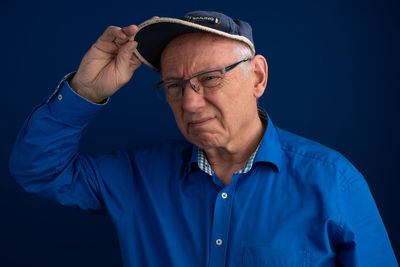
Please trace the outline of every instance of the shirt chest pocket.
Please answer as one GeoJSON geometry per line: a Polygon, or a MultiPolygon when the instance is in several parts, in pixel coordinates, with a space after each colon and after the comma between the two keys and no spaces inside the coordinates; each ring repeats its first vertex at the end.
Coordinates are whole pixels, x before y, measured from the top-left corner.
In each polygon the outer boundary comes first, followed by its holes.
{"type": "Polygon", "coordinates": [[[310,266],[310,258],[309,251],[305,249],[295,251],[283,249],[279,249],[268,247],[247,247],[243,249],[242,260],[243,266],[260,267],[306,267],[310,266]]]}

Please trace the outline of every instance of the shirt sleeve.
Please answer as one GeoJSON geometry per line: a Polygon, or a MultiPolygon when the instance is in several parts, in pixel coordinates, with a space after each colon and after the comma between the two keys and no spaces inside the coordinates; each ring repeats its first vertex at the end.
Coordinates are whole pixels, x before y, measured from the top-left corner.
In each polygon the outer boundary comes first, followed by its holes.
{"type": "Polygon", "coordinates": [[[394,267],[398,265],[386,231],[378,210],[368,186],[361,174],[357,175],[344,181],[341,188],[342,194],[339,200],[339,207],[342,218],[342,222],[337,233],[338,242],[337,253],[339,261],[345,266],[381,266],[394,267]]]}
{"type": "Polygon", "coordinates": [[[98,213],[105,214],[105,207],[100,195],[98,182],[96,178],[95,168],[91,167],[89,156],[79,152],[78,146],[82,131],[85,127],[106,105],[108,101],[104,104],[96,104],[89,101],[80,96],[71,89],[66,81],[68,74],[60,83],[54,93],[46,100],[36,106],[23,125],[19,133],[10,157],[9,166],[10,172],[16,180],[26,191],[35,193],[45,198],[55,200],[63,205],[76,206],[84,210],[88,210],[98,213]]]}

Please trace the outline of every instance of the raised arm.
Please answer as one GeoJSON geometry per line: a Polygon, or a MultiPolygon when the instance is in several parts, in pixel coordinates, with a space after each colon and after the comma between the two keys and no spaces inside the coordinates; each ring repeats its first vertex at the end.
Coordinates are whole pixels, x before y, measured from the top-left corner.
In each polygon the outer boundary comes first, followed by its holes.
{"type": "Polygon", "coordinates": [[[107,191],[103,182],[104,176],[110,176],[107,172],[114,168],[115,162],[125,162],[115,159],[123,154],[117,154],[96,156],[79,152],[79,142],[82,131],[98,112],[106,105],[105,100],[128,82],[141,63],[132,52],[137,44],[129,39],[137,32],[137,26],[131,25],[123,28],[112,26],[108,27],[85,55],[77,72],[63,79],[52,96],[46,101],[37,106],[25,122],[18,136],[10,158],[9,166],[11,174],[26,191],[35,193],[43,197],[55,200],[64,205],[81,207],[79,208],[102,213],[106,212],[102,194],[107,191]],[[108,163],[111,167],[105,173],[103,169],[108,163]]]}

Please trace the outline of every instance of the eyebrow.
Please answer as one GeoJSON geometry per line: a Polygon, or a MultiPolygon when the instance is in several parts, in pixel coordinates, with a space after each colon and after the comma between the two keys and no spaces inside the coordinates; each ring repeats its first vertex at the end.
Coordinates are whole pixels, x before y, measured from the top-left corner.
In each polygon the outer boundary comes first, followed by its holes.
{"type": "Polygon", "coordinates": [[[165,78],[162,78],[163,81],[174,80],[184,80],[182,78],[173,76],[169,76],[165,78]]]}

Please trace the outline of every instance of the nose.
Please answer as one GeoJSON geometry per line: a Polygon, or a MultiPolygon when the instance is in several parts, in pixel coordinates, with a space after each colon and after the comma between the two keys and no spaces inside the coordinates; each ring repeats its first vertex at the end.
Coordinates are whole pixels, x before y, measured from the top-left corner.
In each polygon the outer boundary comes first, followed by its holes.
{"type": "Polygon", "coordinates": [[[195,112],[200,111],[198,110],[205,106],[205,100],[203,95],[198,92],[199,88],[194,84],[189,81],[185,85],[183,89],[182,104],[183,109],[189,112],[195,112]]]}

